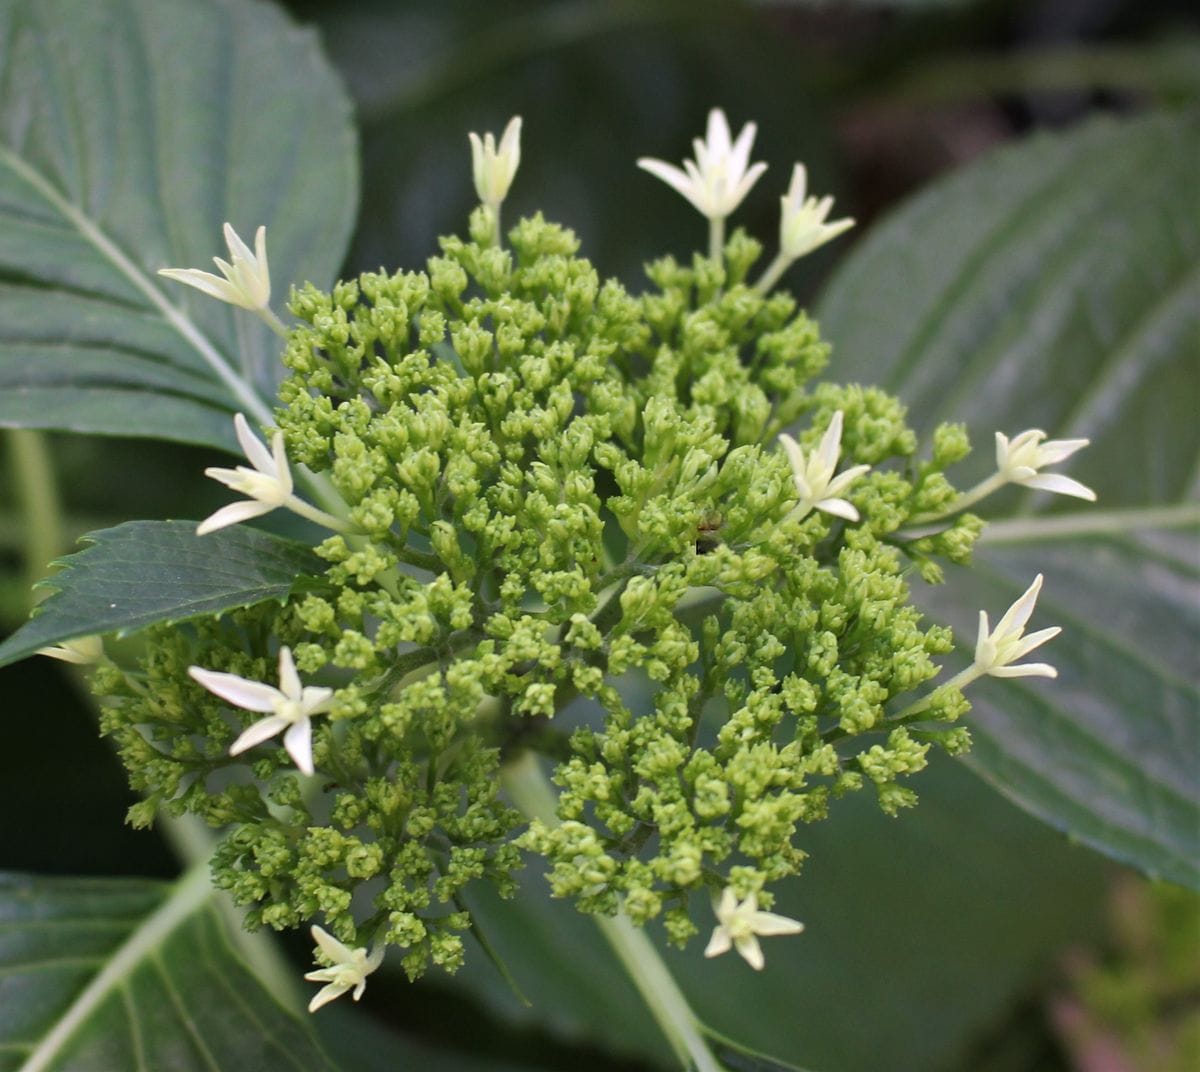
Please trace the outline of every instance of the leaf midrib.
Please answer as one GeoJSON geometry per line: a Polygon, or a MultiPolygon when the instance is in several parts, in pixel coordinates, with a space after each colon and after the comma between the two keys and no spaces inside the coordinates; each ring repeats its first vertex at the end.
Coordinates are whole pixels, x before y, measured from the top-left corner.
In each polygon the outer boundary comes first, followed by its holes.
{"type": "Polygon", "coordinates": [[[62,216],[88,242],[141,292],[162,316],[198,353],[231,392],[237,403],[262,424],[269,425],[274,420],[270,408],[262,399],[233,369],[218,349],[183,312],[169,302],[154,284],[88,216],[59,192],[48,178],[21,158],[9,146],[0,146],[0,162],[22,179],[62,216]]]}
{"type": "Polygon", "coordinates": [[[52,1062],[91,1016],[115,990],[123,986],[138,967],[152,955],[170,933],[213,898],[208,862],[201,861],[189,869],[176,884],[166,899],[129,937],[115,952],[105,966],[79,995],[21,1066],[18,1072],[48,1072],[52,1062]]]}
{"type": "Polygon", "coordinates": [[[1122,536],[1133,530],[1182,528],[1200,524],[1200,504],[1183,503],[1169,506],[1081,512],[1062,515],[1014,518],[989,521],[979,540],[980,545],[996,546],[1103,535],[1122,536]]]}

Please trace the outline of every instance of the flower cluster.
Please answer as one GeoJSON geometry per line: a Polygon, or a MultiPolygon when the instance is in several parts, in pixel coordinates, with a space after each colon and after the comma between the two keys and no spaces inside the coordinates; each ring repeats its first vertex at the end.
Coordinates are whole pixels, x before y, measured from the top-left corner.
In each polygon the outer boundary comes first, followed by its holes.
{"type": "MultiPolygon", "coordinates": [[[[938,558],[964,562],[981,527],[944,473],[970,449],[960,426],[941,426],[925,459],[899,401],[876,389],[817,382],[830,350],[792,296],[746,282],[762,247],[738,230],[711,256],[653,262],[642,294],[598,275],[571,232],[534,215],[497,238],[498,210],[517,166],[519,125],[502,138],[472,141],[479,198],[468,239],[447,237],[423,270],[365,274],[325,292],[309,285],[292,292],[283,384],[270,452],[239,418],[238,437],[253,467],[209,473],[249,497],[204,522],[203,532],[285,506],[335,531],[315,548],[326,566],[290,599],[151,633],[136,675],[103,660],[94,681],[134,785],[147,795],[132,817],[146,823],[158,808],[195,812],[226,830],[213,871],[258,926],[295,927],[321,916],[317,1006],[353,988],[356,998],[388,945],[400,947],[408,974],[462,962],[463,889],[482,880],[511,895],[523,850],[544,858],[552,890],[587,911],[661,922],[677,944],[698,933],[692,908],[712,901],[719,922],[706,953],[736,949],[756,968],[763,964],[756,936],[799,932],[800,924],[770,913],[770,885],[800,870],[799,827],[825,817],[837,796],[869,786],[889,815],[917,799],[904,780],[924,767],[930,746],[964,749],[962,683],[998,673],[1054,631],[1022,638],[1037,586],[989,632],[985,618],[971,674],[927,690],[953,640],[910,604],[907,566],[936,580],[938,558]],[[499,791],[505,763],[532,750],[550,763],[559,792],[555,822],[524,818],[499,791]],[[318,475],[343,503],[334,517],[293,494],[292,465],[318,475]],[[948,519],[933,533],[912,536],[909,526],[932,517],[948,519]]],[[[717,112],[687,174],[645,163],[709,213],[727,214],[762,170],[748,165],[752,126],[734,142],[717,112]]],[[[849,223],[823,224],[829,203],[805,201],[802,170],[784,204],[785,255],[793,258],[849,223]]]]}

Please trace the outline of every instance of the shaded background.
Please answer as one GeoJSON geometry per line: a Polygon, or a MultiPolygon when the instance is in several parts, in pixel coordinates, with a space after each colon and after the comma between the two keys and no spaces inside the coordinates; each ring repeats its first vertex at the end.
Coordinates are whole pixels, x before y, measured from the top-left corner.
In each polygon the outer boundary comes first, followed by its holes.
{"type": "MultiPolygon", "coordinates": [[[[666,3],[590,0],[520,3],[291,0],[296,19],[316,25],[359,107],[363,172],[362,213],[345,272],[421,264],[441,234],[462,229],[473,202],[466,131],[500,130],[512,113],[525,118],[521,169],[506,207],[508,218],[537,209],[575,228],[599,269],[637,286],[642,261],[661,251],[685,255],[705,241],[705,224],[677,194],[633,166],[638,155],[682,160],[713,104],[724,107],[735,129],[750,119],[760,126],[754,156],[772,165],[735,219],[771,245],[792,161],[806,162],[813,190],[837,195],[836,215],[853,214],[861,226],[790,273],[787,284],[809,300],[856,239],[905,194],[995,145],[1040,129],[1070,126],[1097,112],[1127,113],[1200,99],[1200,27],[1194,2],[925,0],[819,3],[666,3]]],[[[845,801],[834,822],[804,832],[813,861],[780,909],[808,922],[808,934],[786,955],[804,959],[802,992],[786,992],[731,962],[705,966],[699,1009],[720,1028],[738,1033],[728,995],[756,1005],[768,1026],[749,1042],[820,1069],[1184,1069],[1199,1043],[1194,900],[1150,888],[1017,812],[960,765],[943,761],[917,783],[923,806],[898,820],[885,819],[868,799],[845,801]]],[[[652,1033],[611,996],[627,985],[593,952],[591,926],[560,906],[556,912],[496,924],[497,942],[536,1004],[523,1010],[481,955],[454,981],[438,976],[412,988],[398,976],[372,983],[364,1007],[380,1026],[424,1046],[418,1067],[628,1068],[656,1068],[652,1033]],[[539,973],[539,950],[578,949],[578,974],[539,973]]],[[[7,746],[0,754],[0,867],[51,873],[174,875],[175,858],[156,836],[122,826],[130,796],[69,671],[39,659],[3,672],[7,746]]],[[[199,476],[211,454],[168,445],[51,437],[73,535],[133,517],[200,517],[225,500],[224,491],[199,476]]],[[[0,632],[14,628],[29,608],[29,584],[45,567],[24,539],[6,471],[0,482],[0,632]]],[[[336,1049],[361,1027],[343,1010],[325,1020],[336,1049]]],[[[684,974],[697,965],[695,951],[669,963],[684,974]]],[[[371,1067],[359,1044],[352,1067],[371,1067]]],[[[544,885],[529,875],[531,897],[544,885]]]]}

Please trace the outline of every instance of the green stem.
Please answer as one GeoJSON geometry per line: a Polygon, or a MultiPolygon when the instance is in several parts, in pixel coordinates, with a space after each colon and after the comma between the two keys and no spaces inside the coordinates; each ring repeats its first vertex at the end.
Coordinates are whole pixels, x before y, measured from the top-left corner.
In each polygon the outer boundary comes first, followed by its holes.
{"type": "Polygon", "coordinates": [[[966,509],[1009,483],[1008,478],[1002,473],[996,472],[966,492],[958,496],[946,509],[917,515],[909,518],[907,524],[925,524],[943,519],[966,509]]]}
{"type": "MultiPolygon", "coordinates": [[[[614,918],[594,917],[597,925],[639,991],[684,1069],[700,1072],[720,1072],[721,1068],[701,1032],[690,1006],[649,939],[622,914],[614,918]]],[[[556,798],[552,787],[532,753],[526,752],[502,769],[502,783],[513,802],[527,817],[539,819],[548,825],[557,825],[556,798]]]]}
{"type": "Polygon", "coordinates": [[[45,575],[46,568],[63,550],[62,511],[57,482],[45,435],[41,432],[24,429],[9,430],[10,465],[19,511],[23,516],[23,555],[30,588],[45,575]]]}
{"type": "Polygon", "coordinates": [[[277,336],[284,339],[288,338],[290,333],[286,326],[270,307],[264,307],[258,310],[259,314],[264,321],[277,336]]]}
{"type": "Polygon", "coordinates": [[[709,258],[719,263],[723,261],[724,236],[725,232],[725,219],[722,217],[710,218],[709,229],[709,258]]]}
{"type": "Polygon", "coordinates": [[[791,265],[794,259],[788,256],[781,250],[776,256],[760,278],[754,285],[754,290],[762,296],[768,294],[784,273],[791,265]]]}

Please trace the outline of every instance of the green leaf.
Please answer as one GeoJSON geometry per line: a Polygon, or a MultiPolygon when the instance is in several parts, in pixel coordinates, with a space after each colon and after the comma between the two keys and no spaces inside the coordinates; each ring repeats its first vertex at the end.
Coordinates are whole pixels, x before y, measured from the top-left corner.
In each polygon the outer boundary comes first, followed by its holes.
{"type": "Polygon", "coordinates": [[[861,244],[832,281],[819,308],[824,332],[835,342],[833,377],[881,383],[907,401],[914,426],[928,434],[940,420],[966,420],[978,447],[959,480],[965,487],[993,467],[992,432],[1042,427],[1054,438],[1090,437],[1092,445],[1061,467],[1099,492],[1098,507],[1013,487],[982,505],[981,514],[1006,519],[984,535],[974,571],[953,570],[944,589],[918,591],[918,596],[971,642],[978,608],[999,615],[1040,571],[1047,579],[1033,627],[1061,624],[1065,632],[1044,650],[1045,659],[1060,668],[1058,681],[982,681],[972,687],[973,767],[1019,804],[1057,828],[1149,874],[1200,887],[1200,803],[1195,772],[1200,761],[1200,698],[1194,685],[1200,609],[1195,542],[1183,534],[1200,523],[1196,500],[1200,423],[1195,420],[1195,376],[1200,356],[1200,217],[1195,210],[1195,161],[1200,151],[1200,119],[1192,112],[1092,123],[1063,135],[1043,135],[993,154],[916,196],[861,244]]]}
{"type": "Polygon", "coordinates": [[[85,635],[132,632],[151,624],[176,622],[288,597],[300,576],[319,573],[324,567],[307,546],[239,525],[200,537],[191,521],[133,521],[87,535],[84,539],[90,546],[59,561],[62,570],[43,583],[57,590],[38,607],[34,617],[0,645],[0,667],[22,659],[43,647],[85,635]]]}
{"type": "Polygon", "coordinates": [[[56,879],[0,874],[0,1069],[4,1072],[96,1072],[170,1070],[174,1072],[297,1072],[336,1072],[313,1038],[307,1026],[271,998],[229,945],[213,901],[206,865],[200,864],[174,886],[144,880],[56,879]]]}
{"type": "Polygon", "coordinates": [[[356,148],[348,101],[309,31],[300,30],[272,5],[221,0],[0,0],[0,426],[48,428],[126,436],[145,436],[224,446],[233,443],[228,412],[240,409],[266,423],[279,370],[277,339],[254,317],[155,274],[161,267],[209,267],[213,255],[227,256],[220,228],[228,220],[250,242],[257,226],[265,224],[276,305],[291,282],[328,283],[346,247],[357,201],[356,148]]]}

